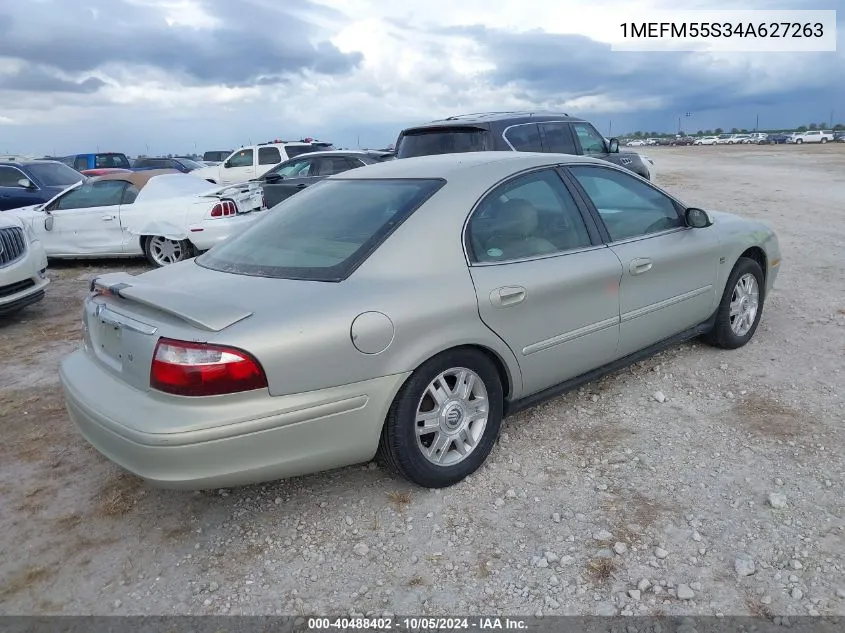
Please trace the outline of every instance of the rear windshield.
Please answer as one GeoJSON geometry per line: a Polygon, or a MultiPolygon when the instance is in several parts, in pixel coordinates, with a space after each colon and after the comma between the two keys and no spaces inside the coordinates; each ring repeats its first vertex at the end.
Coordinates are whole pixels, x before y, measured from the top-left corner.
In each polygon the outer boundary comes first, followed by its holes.
{"type": "Polygon", "coordinates": [[[221,162],[227,158],[233,151],[206,151],[203,156],[203,160],[214,162],[221,162]]]}
{"type": "Polygon", "coordinates": [[[177,161],[186,168],[192,171],[194,170],[203,168],[204,166],[190,159],[185,158],[181,158],[177,161]]]}
{"type": "Polygon", "coordinates": [[[101,153],[95,155],[95,168],[119,168],[130,169],[131,166],[126,156],[121,153],[101,153]]]}
{"type": "Polygon", "coordinates": [[[318,183],[287,199],[268,212],[268,216],[256,222],[243,232],[225,241],[195,260],[199,265],[224,272],[255,276],[322,281],[341,281],[350,275],[398,226],[443,185],[443,180],[427,179],[330,179],[318,183]]]}
{"type": "Polygon", "coordinates": [[[85,178],[81,173],[60,162],[51,162],[49,163],[32,163],[27,166],[32,175],[45,186],[52,187],[65,187],[77,183],[85,178]]]}
{"type": "Polygon", "coordinates": [[[493,149],[489,145],[489,134],[485,129],[472,127],[463,127],[451,126],[442,128],[427,128],[405,131],[399,140],[396,150],[396,158],[405,158],[421,156],[482,151],[493,149]]]}

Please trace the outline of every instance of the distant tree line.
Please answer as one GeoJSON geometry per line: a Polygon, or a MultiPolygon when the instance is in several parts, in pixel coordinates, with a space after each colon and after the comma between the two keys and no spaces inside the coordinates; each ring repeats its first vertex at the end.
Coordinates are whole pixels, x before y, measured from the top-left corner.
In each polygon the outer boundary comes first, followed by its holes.
{"type": "MultiPolygon", "coordinates": [[[[746,134],[756,131],[768,133],[773,133],[789,131],[805,132],[809,130],[826,129],[825,124],[819,124],[812,122],[807,125],[802,125],[794,129],[770,129],[750,130],[746,128],[732,128],[728,133],[735,134],[746,134]]],[[[626,138],[638,139],[645,138],[658,138],[675,137],[677,133],[684,137],[687,133],[683,131],[669,133],[665,132],[647,131],[636,131],[622,136],[626,138]]],[[[694,134],[697,136],[706,136],[719,135],[726,132],[723,128],[718,127],[714,129],[699,130],[694,134]]],[[[837,123],[831,129],[835,131],[845,130],[845,124],[841,123],[837,123]]]]}

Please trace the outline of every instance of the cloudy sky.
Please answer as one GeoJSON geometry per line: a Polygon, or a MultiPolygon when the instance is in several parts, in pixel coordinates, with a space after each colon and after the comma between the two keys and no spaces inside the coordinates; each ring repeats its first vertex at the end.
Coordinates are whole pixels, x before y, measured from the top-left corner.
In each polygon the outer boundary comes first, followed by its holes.
{"type": "MultiPolygon", "coordinates": [[[[683,124],[685,129],[753,127],[759,114],[761,128],[826,122],[833,110],[834,122],[845,121],[845,45],[830,53],[749,53],[613,52],[608,42],[619,27],[619,14],[649,8],[715,8],[732,4],[713,0],[17,0],[0,2],[0,152],[55,154],[103,150],[158,154],[233,148],[251,141],[311,136],[346,146],[382,146],[392,142],[402,126],[464,112],[532,108],[555,109],[590,118],[603,133],[639,130],[676,130],[679,113],[693,113],[683,124]]],[[[836,9],[842,0],[746,0],[743,9],[836,9]]],[[[839,10],[839,32],[845,32],[845,10],[839,10]]]]}

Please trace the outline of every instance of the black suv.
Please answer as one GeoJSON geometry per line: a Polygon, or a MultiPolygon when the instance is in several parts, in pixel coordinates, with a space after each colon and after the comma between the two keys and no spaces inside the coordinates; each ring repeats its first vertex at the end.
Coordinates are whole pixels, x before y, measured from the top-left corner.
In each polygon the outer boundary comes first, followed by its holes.
{"type": "Polygon", "coordinates": [[[617,139],[606,139],[587,121],[564,114],[541,112],[492,112],[453,116],[440,120],[404,129],[400,134],[396,143],[396,155],[398,159],[437,154],[484,151],[518,151],[555,153],[590,156],[611,162],[626,168],[648,180],[651,174],[637,152],[620,152],[617,139]]]}

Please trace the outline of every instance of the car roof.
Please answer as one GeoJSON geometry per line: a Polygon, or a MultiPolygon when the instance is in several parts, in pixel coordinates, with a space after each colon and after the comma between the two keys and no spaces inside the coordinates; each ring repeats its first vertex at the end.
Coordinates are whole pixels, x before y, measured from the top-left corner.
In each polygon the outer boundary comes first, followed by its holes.
{"type": "Polygon", "coordinates": [[[376,150],[314,150],[316,151],[302,153],[283,162],[293,161],[304,157],[319,156],[383,156],[393,154],[391,152],[376,150]]]}
{"type": "Polygon", "coordinates": [[[133,172],[111,173],[96,177],[97,180],[120,180],[129,182],[139,189],[143,188],[151,178],[159,175],[168,174],[182,174],[178,170],[170,169],[154,169],[145,171],[133,172]]]}
{"type": "Polygon", "coordinates": [[[514,124],[555,119],[554,120],[578,122],[585,120],[562,112],[546,111],[500,111],[496,112],[476,113],[455,115],[442,119],[407,127],[404,131],[435,127],[456,126],[463,126],[483,123],[500,122],[504,121],[514,124]]]}
{"type": "Polygon", "coordinates": [[[329,177],[330,180],[356,179],[403,178],[413,179],[432,178],[449,179],[469,170],[487,165],[509,166],[515,171],[548,165],[577,163],[610,165],[610,163],[592,157],[543,153],[499,151],[487,151],[431,155],[387,161],[348,171],[329,177]]]}
{"type": "Polygon", "coordinates": [[[5,166],[23,167],[34,164],[50,164],[59,163],[60,161],[53,160],[35,159],[23,157],[15,157],[17,158],[6,160],[0,160],[0,165],[5,166]]]}

